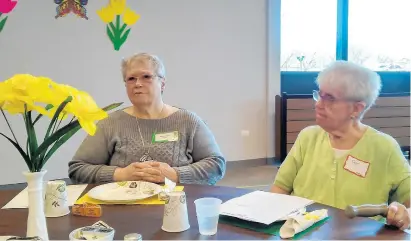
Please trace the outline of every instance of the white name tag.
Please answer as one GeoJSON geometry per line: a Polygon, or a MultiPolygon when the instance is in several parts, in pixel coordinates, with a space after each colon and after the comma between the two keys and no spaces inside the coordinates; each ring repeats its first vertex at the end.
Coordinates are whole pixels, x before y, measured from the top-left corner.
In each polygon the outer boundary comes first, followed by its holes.
{"type": "Polygon", "coordinates": [[[357,159],[351,156],[348,156],[346,160],[344,165],[344,169],[358,176],[362,177],[366,177],[370,163],[368,162],[357,159]]]}
{"type": "Polygon", "coordinates": [[[153,143],[164,142],[173,142],[178,140],[178,131],[172,131],[174,132],[162,133],[154,133],[153,136],[153,143]]]}

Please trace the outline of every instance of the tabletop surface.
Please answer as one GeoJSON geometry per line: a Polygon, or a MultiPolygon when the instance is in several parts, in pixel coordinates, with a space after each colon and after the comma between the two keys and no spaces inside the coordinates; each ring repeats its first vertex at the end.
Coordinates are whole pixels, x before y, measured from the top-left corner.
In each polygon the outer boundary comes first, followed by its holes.
{"type": "MultiPolygon", "coordinates": [[[[195,240],[199,239],[224,240],[240,239],[244,240],[263,239],[280,239],[280,237],[261,233],[227,224],[219,223],[217,234],[212,236],[203,236],[199,234],[195,211],[194,200],[203,197],[217,197],[224,201],[250,192],[254,190],[226,187],[198,185],[184,185],[187,198],[187,206],[189,217],[190,229],[180,233],[167,233],[161,229],[164,207],[163,205],[102,205],[103,211],[102,217],[98,218],[83,217],[70,214],[66,216],[57,218],[47,218],[48,231],[50,240],[68,240],[68,236],[71,231],[77,228],[90,225],[100,220],[104,221],[115,229],[115,240],[123,240],[124,235],[130,233],[141,233],[144,240],[162,240],[166,239],[195,240]]],[[[348,219],[341,210],[318,204],[313,204],[307,207],[307,211],[324,208],[328,209],[330,219],[320,226],[308,232],[302,239],[353,239],[357,240],[366,239],[410,240],[410,235],[397,229],[391,229],[379,222],[366,218],[348,219]]],[[[25,236],[28,209],[0,209],[0,236],[14,235],[25,236]]],[[[23,189],[19,188],[0,191],[0,202],[1,208],[23,189]]],[[[94,185],[89,185],[84,192],[88,192],[94,185]]]]}

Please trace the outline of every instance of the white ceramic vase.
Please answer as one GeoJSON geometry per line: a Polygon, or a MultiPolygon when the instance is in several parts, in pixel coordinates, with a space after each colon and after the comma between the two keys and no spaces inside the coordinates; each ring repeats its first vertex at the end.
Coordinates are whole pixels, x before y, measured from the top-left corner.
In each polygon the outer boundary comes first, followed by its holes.
{"type": "Polygon", "coordinates": [[[23,173],[26,178],[28,186],[28,199],[29,203],[27,225],[27,232],[26,237],[32,237],[37,236],[41,238],[42,240],[47,241],[49,240],[48,235],[47,224],[45,215],[44,210],[44,184],[43,180],[44,176],[47,171],[45,170],[39,172],[25,172],[23,173]]]}

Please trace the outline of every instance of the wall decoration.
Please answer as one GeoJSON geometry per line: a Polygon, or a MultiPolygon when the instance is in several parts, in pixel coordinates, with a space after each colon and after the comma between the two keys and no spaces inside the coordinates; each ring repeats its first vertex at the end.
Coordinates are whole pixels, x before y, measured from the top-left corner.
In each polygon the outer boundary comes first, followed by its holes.
{"type": "Polygon", "coordinates": [[[11,12],[15,7],[17,3],[17,1],[7,0],[0,0],[0,32],[2,31],[4,27],[7,20],[8,16],[5,16],[3,19],[2,16],[3,14],[7,14],[11,12]]]}
{"type": "Polygon", "coordinates": [[[97,11],[97,13],[102,21],[106,24],[106,32],[113,45],[114,49],[117,51],[119,50],[126,40],[129,34],[131,29],[126,27],[133,25],[139,20],[140,16],[137,14],[126,5],[126,0],[109,0],[109,2],[106,6],[101,9],[97,11]],[[121,15],[123,20],[124,23],[121,23],[121,15]]]}
{"type": "Polygon", "coordinates": [[[57,13],[55,17],[56,19],[60,17],[64,17],[71,12],[78,16],[79,17],[88,20],[86,8],[83,6],[87,5],[88,1],[89,0],[54,0],[54,3],[59,5],[55,8],[57,13]]]}

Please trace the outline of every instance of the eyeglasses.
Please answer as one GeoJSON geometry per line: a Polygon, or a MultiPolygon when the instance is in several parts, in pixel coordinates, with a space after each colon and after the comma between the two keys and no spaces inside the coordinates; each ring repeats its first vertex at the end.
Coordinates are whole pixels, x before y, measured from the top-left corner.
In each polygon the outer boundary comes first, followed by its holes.
{"type": "Polygon", "coordinates": [[[152,82],[152,80],[156,77],[160,77],[161,79],[161,76],[156,75],[144,74],[146,75],[142,75],[138,77],[136,77],[132,76],[126,79],[126,82],[129,83],[135,83],[139,80],[141,80],[143,82],[148,83],[152,82]]]}
{"type": "Polygon", "coordinates": [[[319,91],[313,90],[313,99],[317,102],[321,100],[325,102],[335,102],[337,99],[331,95],[325,94],[321,94],[319,91]]]}
{"type": "Polygon", "coordinates": [[[313,91],[313,99],[317,102],[321,100],[322,101],[326,104],[330,104],[334,103],[338,101],[344,101],[355,102],[359,102],[359,100],[352,99],[346,98],[335,98],[334,96],[327,94],[323,94],[318,91],[314,90],[313,91]]]}

